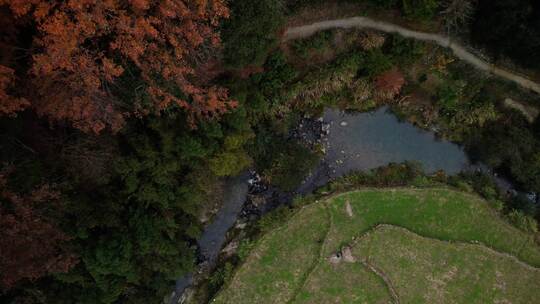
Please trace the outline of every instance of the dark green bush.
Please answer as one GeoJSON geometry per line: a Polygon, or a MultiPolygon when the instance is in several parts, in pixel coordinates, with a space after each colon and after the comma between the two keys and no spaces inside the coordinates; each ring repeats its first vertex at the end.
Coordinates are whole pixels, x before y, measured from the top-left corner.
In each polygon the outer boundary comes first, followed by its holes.
{"type": "Polygon", "coordinates": [[[287,142],[277,153],[271,165],[267,170],[263,172],[266,178],[268,178],[272,184],[286,191],[292,191],[296,189],[309,172],[319,161],[319,156],[296,142],[287,142]]]}
{"type": "Polygon", "coordinates": [[[388,55],[396,65],[405,66],[410,65],[416,62],[424,55],[425,51],[425,43],[419,41],[414,39],[408,39],[398,35],[392,35],[387,41],[386,46],[388,55]]]}
{"type": "Polygon", "coordinates": [[[296,71],[287,61],[283,52],[279,51],[272,53],[264,65],[265,73],[256,75],[252,78],[257,84],[260,91],[267,99],[271,104],[272,107],[282,102],[279,97],[282,92],[286,87],[297,75],[296,71]]]}
{"type": "Polygon", "coordinates": [[[233,274],[234,267],[231,263],[227,262],[222,266],[215,270],[212,274],[209,279],[208,286],[208,298],[212,298],[221,288],[224,285],[229,281],[233,274]]]}
{"type": "Polygon", "coordinates": [[[526,232],[533,233],[537,233],[538,231],[538,225],[535,219],[517,210],[512,210],[507,216],[511,223],[518,228],[526,232]]]}
{"type": "Polygon", "coordinates": [[[363,60],[363,63],[360,69],[362,76],[374,77],[392,68],[393,64],[391,58],[387,55],[383,53],[380,49],[375,49],[366,53],[366,54],[363,60]]]}
{"type": "Polygon", "coordinates": [[[267,232],[280,225],[286,222],[290,218],[294,211],[294,210],[287,206],[282,205],[261,217],[257,222],[257,228],[262,232],[267,232]]]}
{"type": "Polygon", "coordinates": [[[278,32],[282,27],[284,20],[284,6],[281,0],[234,0],[230,1],[231,15],[230,19],[225,22],[222,31],[222,36],[224,48],[224,61],[229,67],[236,68],[240,68],[248,66],[259,66],[263,64],[269,52],[277,45],[278,32]]]}
{"type": "Polygon", "coordinates": [[[369,3],[375,5],[375,6],[389,9],[390,8],[395,8],[400,4],[401,0],[368,0],[369,3]]]}
{"type": "Polygon", "coordinates": [[[534,0],[479,0],[477,6],[476,13],[470,25],[471,34],[473,41],[480,45],[488,48],[492,55],[496,57],[507,56],[511,58],[524,67],[538,69],[540,68],[540,62],[538,58],[540,55],[540,1],[534,0]]]}
{"type": "Polygon", "coordinates": [[[402,0],[402,9],[405,16],[411,19],[425,21],[432,19],[435,15],[439,7],[439,0],[402,0]]]}
{"type": "Polygon", "coordinates": [[[314,54],[323,52],[327,50],[332,47],[333,31],[329,30],[321,31],[308,38],[296,40],[291,43],[291,46],[295,54],[303,58],[308,58],[314,54]]]}

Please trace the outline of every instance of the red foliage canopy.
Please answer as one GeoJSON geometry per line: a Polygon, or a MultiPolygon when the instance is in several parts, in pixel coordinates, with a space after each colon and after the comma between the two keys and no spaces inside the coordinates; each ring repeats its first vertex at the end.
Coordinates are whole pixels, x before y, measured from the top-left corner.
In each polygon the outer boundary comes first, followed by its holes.
{"type": "Polygon", "coordinates": [[[395,68],[383,73],[375,78],[375,86],[377,90],[390,95],[394,96],[398,94],[405,83],[404,75],[396,68],[395,68]]]}
{"type": "Polygon", "coordinates": [[[0,172],[0,289],[7,290],[23,279],[36,279],[50,273],[66,272],[76,263],[77,259],[63,248],[62,244],[68,240],[67,236],[45,218],[40,211],[48,207],[44,204],[58,200],[59,194],[46,185],[36,189],[28,195],[21,196],[8,189],[6,172],[0,172]]]}
{"type": "Polygon", "coordinates": [[[13,70],[4,66],[0,65],[0,115],[12,115],[16,112],[24,109],[30,105],[26,99],[22,98],[17,98],[7,94],[12,87],[15,81],[14,72],[13,70]]]}
{"type": "MultiPolygon", "coordinates": [[[[210,85],[198,67],[206,65],[213,55],[220,42],[216,29],[221,19],[230,16],[224,0],[65,0],[0,0],[0,7],[8,7],[22,26],[31,27],[37,32],[33,38],[32,65],[28,71],[35,95],[27,98],[36,112],[56,121],[63,120],[70,121],[79,129],[97,133],[108,127],[114,131],[121,127],[127,114],[144,115],[152,112],[158,113],[174,104],[185,110],[191,122],[223,113],[236,104],[228,98],[228,92],[223,88],[210,85]],[[128,71],[136,73],[145,85],[128,90],[144,90],[128,105],[115,96],[116,80],[128,71]]],[[[24,103],[8,100],[9,106],[1,104],[3,112],[12,113],[23,108],[24,103]]],[[[0,94],[5,94],[5,85],[11,78],[0,78],[0,94]]]]}

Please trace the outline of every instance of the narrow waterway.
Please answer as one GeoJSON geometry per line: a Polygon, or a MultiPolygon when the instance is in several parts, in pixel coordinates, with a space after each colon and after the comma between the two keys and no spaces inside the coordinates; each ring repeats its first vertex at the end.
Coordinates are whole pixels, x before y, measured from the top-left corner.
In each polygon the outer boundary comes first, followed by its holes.
{"type": "MultiPolygon", "coordinates": [[[[199,253],[200,258],[205,261],[211,266],[215,262],[226,239],[227,231],[234,225],[245,202],[248,194],[248,185],[249,173],[245,172],[238,176],[228,179],[225,184],[225,189],[223,199],[223,203],[220,209],[214,217],[211,223],[206,227],[198,241],[199,253]]],[[[177,303],[183,291],[193,283],[193,274],[190,273],[177,280],[171,303],[177,303]]]]}

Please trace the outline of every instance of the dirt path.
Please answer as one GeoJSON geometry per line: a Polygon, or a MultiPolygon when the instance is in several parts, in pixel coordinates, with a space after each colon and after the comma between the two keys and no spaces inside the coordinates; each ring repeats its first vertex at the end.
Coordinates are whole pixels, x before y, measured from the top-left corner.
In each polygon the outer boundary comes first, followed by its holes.
{"type": "Polygon", "coordinates": [[[284,38],[285,41],[308,37],[319,31],[336,28],[368,28],[390,33],[396,33],[402,36],[428,42],[435,43],[443,47],[451,49],[455,56],[479,69],[514,82],[525,88],[540,94],[540,84],[534,82],[524,77],[509,71],[504,70],[484,61],[468,51],[462,46],[452,41],[449,37],[441,35],[421,32],[408,29],[401,26],[385,22],[377,21],[367,17],[354,17],[324,21],[302,26],[288,28],[285,33],[284,38]]]}
{"type": "Polygon", "coordinates": [[[400,302],[398,294],[392,282],[386,274],[381,270],[377,268],[372,264],[366,261],[362,260],[361,263],[368,269],[383,280],[385,283],[395,304],[399,304],[400,302]]]}
{"type": "MultiPolygon", "coordinates": [[[[456,245],[474,247],[478,248],[496,256],[503,257],[509,259],[530,271],[540,271],[540,267],[536,267],[518,258],[516,254],[500,251],[486,244],[476,241],[469,242],[465,241],[453,240],[447,240],[438,238],[430,237],[423,235],[402,226],[391,224],[379,224],[376,226],[372,227],[369,231],[365,232],[359,237],[358,237],[352,242],[346,245],[353,248],[361,242],[368,238],[370,234],[382,229],[393,229],[405,231],[405,232],[419,237],[427,240],[434,241],[451,245],[456,245]]],[[[530,240],[526,240],[526,242],[535,242],[531,238],[530,240]]]]}
{"type": "Polygon", "coordinates": [[[514,109],[522,113],[529,123],[533,123],[540,114],[538,109],[528,106],[518,101],[514,100],[510,98],[506,98],[504,101],[504,105],[510,108],[514,109]]]}

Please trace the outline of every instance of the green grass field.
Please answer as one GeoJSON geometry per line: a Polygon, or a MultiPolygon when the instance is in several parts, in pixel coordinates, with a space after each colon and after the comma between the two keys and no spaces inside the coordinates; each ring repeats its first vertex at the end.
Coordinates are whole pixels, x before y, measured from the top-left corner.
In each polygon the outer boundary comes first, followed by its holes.
{"type": "Polygon", "coordinates": [[[540,250],[531,236],[506,223],[481,199],[475,196],[443,188],[429,189],[404,189],[369,189],[341,194],[325,201],[309,205],[301,209],[284,225],[264,235],[245,262],[212,303],[392,303],[534,303],[540,296],[540,250]],[[349,248],[353,259],[329,259],[337,253],[345,252],[344,248],[349,248]]]}

